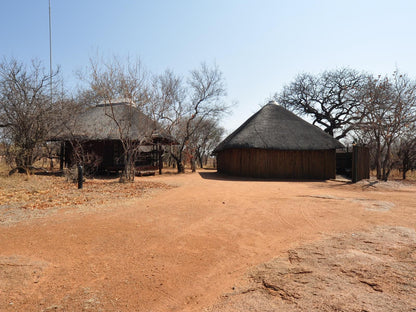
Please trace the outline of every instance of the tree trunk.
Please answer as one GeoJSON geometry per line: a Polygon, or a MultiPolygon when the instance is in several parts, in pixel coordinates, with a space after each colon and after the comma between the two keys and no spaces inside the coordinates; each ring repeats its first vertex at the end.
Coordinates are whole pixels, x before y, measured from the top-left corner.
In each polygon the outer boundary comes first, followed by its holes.
{"type": "Polygon", "coordinates": [[[179,160],[176,160],[177,168],[177,172],[180,173],[184,173],[185,171],[184,165],[183,165],[181,160],[177,159],[179,160]]]}
{"type": "Polygon", "coordinates": [[[129,159],[126,151],[124,151],[124,168],[121,174],[119,181],[121,183],[125,183],[123,182],[129,181],[129,174],[130,168],[129,159]]]}
{"type": "Polygon", "coordinates": [[[378,138],[377,140],[375,160],[376,164],[376,169],[377,173],[376,173],[378,181],[382,179],[381,166],[381,150],[380,141],[378,138]]]}
{"type": "Polygon", "coordinates": [[[194,157],[192,157],[191,160],[191,168],[192,172],[196,172],[196,162],[194,157]]]}
{"type": "Polygon", "coordinates": [[[50,155],[50,170],[51,172],[54,168],[53,157],[54,156],[50,155]]]}
{"type": "Polygon", "coordinates": [[[382,179],[383,181],[387,181],[390,173],[391,172],[390,155],[390,148],[391,144],[389,141],[387,144],[387,149],[386,154],[383,161],[382,168],[382,179]]]}
{"type": "Polygon", "coordinates": [[[15,157],[16,168],[19,173],[23,173],[30,174],[33,163],[33,150],[29,150],[29,148],[26,148],[20,151],[19,151],[15,157]]]}
{"type": "Polygon", "coordinates": [[[132,182],[134,182],[135,175],[134,158],[131,152],[128,153],[128,159],[127,157],[128,163],[128,172],[127,181],[132,182]]]}
{"type": "Polygon", "coordinates": [[[386,169],[385,173],[383,173],[383,181],[387,182],[390,174],[391,172],[391,168],[387,168],[389,169],[386,169]]]}
{"type": "Polygon", "coordinates": [[[203,167],[203,155],[202,157],[201,153],[198,152],[197,155],[198,160],[201,170],[203,167]]]}
{"type": "Polygon", "coordinates": [[[403,158],[402,163],[402,171],[403,169],[402,176],[403,180],[406,180],[406,176],[407,172],[408,171],[410,166],[409,165],[409,160],[407,154],[406,152],[406,154],[403,158]]]}

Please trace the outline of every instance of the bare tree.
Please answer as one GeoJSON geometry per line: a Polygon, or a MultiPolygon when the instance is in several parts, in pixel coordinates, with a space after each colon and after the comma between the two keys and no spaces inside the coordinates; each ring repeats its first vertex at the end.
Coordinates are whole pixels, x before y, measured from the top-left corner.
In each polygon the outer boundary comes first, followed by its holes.
{"type": "Polygon", "coordinates": [[[361,120],[362,116],[360,113],[361,100],[360,96],[363,88],[367,80],[365,75],[354,70],[346,68],[343,68],[338,70],[326,71],[318,75],[304,74],[298,75],[294,81],[288,85],[284,87],[282,92],[273,96],[279,103],[288,109],[302,115],[306,115],[313,118],[313,123],[323,127],[324,131],[338,139],[344,138],[355,126],[361,120]]]}
{"type": "Polygon", "coordinates": [[[133,61],[128,58],[124,61],[114,57],[110,62],[105,61],[99,62],[91,59],[88,74],[89,89],[84,91],[85,95],[99,103],[106,105],[106,115],[113,120],[116,125],[120,141],[123,149],[124,165],[123,175],[121,176],[120,180],[134,181],[135,169],[134,163],[140,151],[140,147],[146,139],[150,136],[153,129],[151,125],[147,125],[148,134],[138,139],[132,135],[132,126],[136,115],[134,111],[139,110],[145,114],[148,109],[149,103],[147,74],[139,60],[133,61]],[[120,100],[128,104],[128,110],[121,112],[114,107],[114,102],[120,102],[120,100]]]}
{"type": "Polygon", "coordinates": [[[192,148],[193,154],[193,158],[197,160],[201,169],[205,165],[209,156],[215,148],[221,141],[222,138],[225,131],[224,128],[220,127],[217,119],[207,119],[201,123],[199,131],[195,132],[193,137],[190,141],[190,145],[192,148]]]}
{"type": "Polygon", "coordinates": [[[407,176],[407,172],[412,169],[416,168],[416,127],[413,127],[413,131],[408,133],[401,138],[398,146],[397,157],[398,157],[402,173],[403,180],[405,180],[407,176]]]}
{"type": "Polygon", "coordinates": [[[206,120],[219,118],[227,111],[227,107],[221,99],[226,95],[224,80],[221,72],[217,66],[209,67],[203,62],[198,69],[191,71],[190,76],[186,81],[176,75],[172,71],[167,71],[163,74],[155,77],[153,84],[153,100],[156,104],[155,114],[167,131],[177,140],[178,144],[171,148],[170,153],[176,162],[177,166],[178,172],[184,172],[184,151],[191,148],[190,142],[194,135],[201,130],[206,120]]]}
{"type": "Polygon", "coordinates": [[[407,77],[396,71],[391,79],[387,77],[369,78],[363,96],[363,107],[362,114],[364,117],[360,125],[360,129],[358,133],[361,138],[374,146],[374,158],[378,179],[387,181],[393,166],[393,151],[394,144],[398,142],[400,138],[404,138],[406,133],[406,129],[416,121],[416,83],[407,77]]]}
{"type": "MultiPolygon", "coordinates": [[[[52,104],[50,96],[50,85],[51,81],[49,75],[42,66],[40,62],[34,61],[28,66],[15,59],[4,59],[0,64],[0,125],[3,129],[2,133],[8,145],[9,157],[12,166],[19,170],[28,172],[32,167],[35,160],[40,157],[40,149],[39,145],[44,142],[49,130],[55,125],[59,106],[57,103],[61,97],[57,96],[53,98],[57,99],[52,104]]],[[[58,74],[58,70],[53,74],[55,83],[59,83],[58,74]]],[[[54,88],[54,93],[56,92],[57,88],[54,88]]]]}
{"type": "Polygon", "coordinates": [[[80,124],[79,118],[91,105],[96,103],[97,100],[91,90],[87,89],[88,90],[78,90],[78,93],[72,98],[66,98],[61,101],[60,109],[59,109],[61,118],[58,119],[57,125],[50,134],[49,137],[54,141],[61,141],[60,150],[61,167],[63,170],[64,164],[64,155],[61,154],[65,152],[65,141],[70,144],[71,154],[71,159],[65,160],[69,163],[74,164],[82,164],[84,167],[84,172],[86,176],[93,175],[97,171],[98,167],[102,161],[97,155],[86,152],[83,145],[83,139],[79,136],[78,131],[80,124]]]}

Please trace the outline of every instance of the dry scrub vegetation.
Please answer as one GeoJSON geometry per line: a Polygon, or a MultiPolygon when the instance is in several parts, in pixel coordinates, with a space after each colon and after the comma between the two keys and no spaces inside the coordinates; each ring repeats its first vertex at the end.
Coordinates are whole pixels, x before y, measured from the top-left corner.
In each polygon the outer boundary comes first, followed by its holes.
{"type": "MultiPolygon", "coordinates": [[[[411,170],[407,172],[406,176],[406,180],[402,180],[403,173],[402,172],[402,171],[395,169],[393,169],[390,174],[390,179],[388,180],[395,181],[416,181],[416,170],[411,170]]],[[[376,175],[376,171],[374,170],[372,170],[370,174],[370,175],[375,177],[376,175]]]]}
{"type": "Polygon", "coordinates": [[[64,209],[84,209],[82,208],[96,209],[107,204],[139,197],[153,189],[159,189],[170,188],[166,184],[154,182],[137,181],[134,183],[119,183],[118,178],[98,179],[89,179],[85,181],[83,189],[79,190],[76,183],[68,182],[67,178],[62,176],[46,175],[38,175],[14,174],[8,177],[8,168],[5,164],[0,162],[0,225],[7,225],[29,219],[46,215],[64,209]]]}

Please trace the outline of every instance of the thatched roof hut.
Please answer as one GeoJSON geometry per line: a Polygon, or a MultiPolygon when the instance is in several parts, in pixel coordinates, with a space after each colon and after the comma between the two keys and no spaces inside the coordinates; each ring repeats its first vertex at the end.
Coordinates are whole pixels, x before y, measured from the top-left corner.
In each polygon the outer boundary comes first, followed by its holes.
{"type": "Polygon", "coordinates": [[[51,141],[72,140],[84,141],[99,140],[120,140],[120,130],[123,138],[127,138],[133,140],[141,140],[143,144],[147,143],[151,144],[155,141],[170,143],[174,141],[172,137],[165,132],[158,123],[146,115],[134,106],[126,102],[103,104],[88,108],[83,112],[72,117],[49,138],[51,141]]]}
{"type": "Polygon", "coordinates": [[[217,166],[219,172],[235,175],[268,178],[324,179],[335,178],[336,163],[335,150],[344,146],[319,128],[305,121],[272,100],[251,117],[217,146],[214,151],[217,155],[217,166]]]}
{"type": "Polygon", "coordinates": [[[161,169],[162,163],[161,159],[162,145],[176,144],[175,140],[163,130],[161,126],[130,103],[124,102],[102,104],[88,108],[82,112],[69,117],[67,121],[50,134],[48,141],[59,141],[63,142],[61,150],[61,168],[64,161],[68,167],[78,161],[80,147],[83,154],[84,163],[88,161],[101,170],[109,171],[120,170],[124,167],[124,152],[122,142],[130,141],[138,152],[135,161],[136,166],[145,169],[161,169]]]}

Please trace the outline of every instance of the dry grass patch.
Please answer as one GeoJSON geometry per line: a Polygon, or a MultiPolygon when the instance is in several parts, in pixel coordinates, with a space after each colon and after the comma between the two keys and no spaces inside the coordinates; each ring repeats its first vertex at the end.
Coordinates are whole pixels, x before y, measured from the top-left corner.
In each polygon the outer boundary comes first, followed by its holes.
{"type": "Polygon", "coordinates": [[[97,208],[101,205],[110,204],[135,198],[140,197],[151,190],[172,188],[172,187],[162,183],[143,181],[137,178],[135,183],[119,183],[118,178],[110,179],[89,179],[84,182],[84,186],[82,190],[77,189],[77,184],[67,182],[66,177],[38,175],[15,174],[8,177],[4,164],[0,170],[0,224],[14,223],[31,217],[44,215],[61,208],[72,209],[82,207],[93,207],[97,208]]]}
{"type": "MultiPolygon", "coordinates": [[[[393,169],[390,174],[389,176],[389,180],[403,180],[402,178],[403,172],[397,169],[393,169]]],[[[403,181],[416,181],[416,170],[409,170],[406,174],[406,180],[403,181]]],[[[374,177],[376,176],[376,170],[371,170],[370,175],[374,177]]]]}

